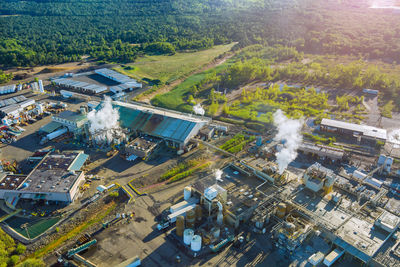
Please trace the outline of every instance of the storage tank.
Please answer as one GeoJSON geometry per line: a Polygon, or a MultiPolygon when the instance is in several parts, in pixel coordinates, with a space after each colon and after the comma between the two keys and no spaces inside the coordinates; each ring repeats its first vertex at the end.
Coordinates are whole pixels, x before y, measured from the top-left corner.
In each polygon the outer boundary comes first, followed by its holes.
{"type": "Polygon", "coordinates": [[[186,201],[190,199],[191,197],[191,188],[192,187],[188,186],[184,188],[184,200],[186,201]]]}
{"type": "Polygon", "coordinates": [[[282,203],[279,203],[277,208],[276,215],[279,218],[283,218],[285,216],[286,212],[286,204],[282,203]]]}
{"type": "Polygon", "coordinates": [[[201,250],[202,242],[201,236],[197,235],[194,235],[191,241],[191,250],[197,252],[201,250]]]}
{"type": "Polygon", "coordinates": [[[196,205],[195,209],[196,221],[198,222],[202,220],[202,209],[200,205],[196,205]]]}
{"type": "Polygon", "coordinates": [[[176,233],[178,236],[182,236],[184,231],[185,225],[185,223],[184,216],[180,215],[182,216],[178,216],[176,220],[176,233]]]}
{"type": "Polygon", "coordinates": [[[183,233],[183,240],[186,245],[191,245],[192,239],[194,235],[194,230],[190,229],[185,229],[183,233]]]}
{"type": "Polygon", "coordinates": [[[195,224],[195,219],[196,219],[195,215],[195,211],[193,209],[186,212],[186,227],[189,228],[194,228],[195,224]]]}

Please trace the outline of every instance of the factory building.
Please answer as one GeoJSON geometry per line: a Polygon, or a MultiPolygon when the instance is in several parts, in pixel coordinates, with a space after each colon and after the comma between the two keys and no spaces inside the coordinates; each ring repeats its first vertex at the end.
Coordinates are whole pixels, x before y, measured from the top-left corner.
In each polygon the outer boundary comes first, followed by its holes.
{"type": "Polygon", "coordinates": [[[335,161],[339,161],[344,159],[344,150],[342,149],[326,146],[317,144],[317,145],[310,143],[306,143],[304,142],[299,146],[298,151],[299,151],[307,155],[311,155],[313,156],[315,155],[323,159],[330,159],[335,161]]]}
{"type": "Polygon", "coordinates": [[[157,138],[145,136],[139,136],[132,141],[124,147],[124,150],[125,158],[130,161],[134,161],[135,159],[140,158],[143,160],[150,160],[155,154],[155,153],[159,147],[158,145],[161,143],[161,140],[157,138]]]}
{"type": "Polygon", "coordinates": [[[121,124],[122,128],[130,129],[131,132],[138,136],[142,136],[145,135],[157,138],[162,140],[170,147],[180,150],[185,148],[191,138],[196,136],[202,127],[208,124],[211,120],[210,118],[197,116],[165,109],[153,107],[153,106],[136,103],[128,103],[116,101],[113,101],[113,106],[119,110],[121,124]]]}
{"type": "Polygon", "coordinates": [[[324,193],[327,194],[331,192],[333,187],[333,185],[336,179],[336,175],[334,174],[332,170],[329,169],[324,167],[318,163],[315,163],[309,167],[306,171],[303,176],[303,180],[306,187],[314,192],[318,192],[323,189],[324,193]]]}
{"type": "Polygon", "coordinates": [[[320,125],[322,131],[340,134],[349,137],[362,144],[375,144],[377,141],[386,142],[387,138],[387,131],[384,129],[374,127],[365,125],[361,125],[350,123],[334,120],[323,118],[320,125]]]}
{"type": "Polygon", "coordinates": [[[201,204],[206,213],[215,216],[217,221],[223,222],[233,228],[237,228],[244,222],[249,220],[258,206],[261,202],[264,196],[259,193],[256,189],[256,185],[260,185],[260,180],[253,177],[248,177],[233,170],[232,167],[228,167],[224,173],[231,172],[233,173],[222,175],[223,177],[217,179],[212,175],[204,178],[196,182],[191,186],[192,194],[198,196],[201,204]],[[217,216],[223,216],[220,218],[217,216]]]}
{"type": "Polygon", "coordinates": [[[108,87],[95,84],[93,84],[81,81],[77,81],[72,79],[63,78],[60,78],[52,80],[55,84],[64,88],[68,88],[83,92],[84,93],[98,94],[107,90],[107,88],[108,87]]]}
{"type": "Polygon", "coordinates": [[[52,119],[53,122],[57,122],[68,128],[70,132],[80,132],[83,127],[87,122],[88,120],[85,111],[77,112],[67,110],[53,116],[52,119]]]}
{"type": "Polygon", "coordinates": [[[89,156],[81,151],[71,151],[60,154],[54,152],[46,155],[28,175],[15,175],[4,173],[1,174],[0,185],[0,196],[10,208],[15,208],[19,200],[23,199],[51,201],[56,202],[71,203],[77,195],[79,186],[84,180],[84,172],[80,170],[89,156]]]}
{"type": "Polygon", "coordinates": [[[110,88],[111,91],[115,93],[129,89],[137,88],[141,88],[142,84],[137,82],[137,81],[127,76],[112,70],[105,68],[101,68],[103,69],[98,69],[94,71],[97,74],[121,84],[114,86],[110,88]]]}

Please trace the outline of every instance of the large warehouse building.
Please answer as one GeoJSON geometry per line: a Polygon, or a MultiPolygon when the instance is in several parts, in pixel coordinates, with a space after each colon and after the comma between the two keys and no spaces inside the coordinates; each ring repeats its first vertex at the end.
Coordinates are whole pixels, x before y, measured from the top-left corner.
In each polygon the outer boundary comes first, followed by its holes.
{"type": "Polygon", "coordinates": [[[80,170],[89,157],[81,151],[70,151],[59,154],[54,152],[46,155],[28,175],[17,175],[2,173],[0,177],[0,199],[3,199],[9,207],[14,208],[20,199],[41,200],[68,203],[73,202],[78,192],[79,186],[84,180],[84,172],[80,170]]]}
{"type": "Polygon", "coordinates": [[[387,138],[387,131],[384,129],[374,127],[365,125],[354,124],[341,121],[333,120],[324,118],[321,122],[321,130],[323,131],[336,133],[351,137],[356,138],[359,143],[374,143],[378,141],[386,142],[387,138]]]}
{"type": "Polygon", "coordinates": [[[193,137],[197,135],[200,129],[211,121],[210,118],[192,115],[190,114],[173,111],[137,103],[129,103],[114,101],[113,104],[119,110],[121,126],[129,129],[137,135],[147,135],[164,140],[168,146],[178,149],[182,149],[189,141],[193,137]]]}

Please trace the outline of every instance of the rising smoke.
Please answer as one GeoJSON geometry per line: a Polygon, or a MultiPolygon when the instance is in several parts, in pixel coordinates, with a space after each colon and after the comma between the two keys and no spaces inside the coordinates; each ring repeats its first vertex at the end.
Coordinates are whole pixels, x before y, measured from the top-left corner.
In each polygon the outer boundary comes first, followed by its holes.
{"type": "Polygon", "coordinates": [[[193,108],[193,110],[195,114],[203,116],[205,113],[205,111],[199,102],[198,104],[196,104],[193,108]]]}
{"type": "Polygon", "coordinates": [[[93,140],[97,143],[105,143],[110,144],[116,138],[123,137],[123,133],[119,123],[119,114],[118,110],[113,108],[111,99],[110,97],[106,97],[100,110],[93,110],[88,113],[88,118],[90,125],[89,130],[92,136],[93,140]]]}
{"type": "Polygon", "coordinates": [[[398,130],[394,130],[388,133],[388,141],[393,144],[394,144],[394,147],[397,148],[400,146],[400,129],[396,129],[398,130]]]}
{"type": "Polygon", "coordinates": [[[222,179],[222,177],[221,179],[223,172],[219,169],[215,170],[215,172],[216,182],[220,181],[221,183],[222,179]]]}
{"type": "Polygon", "coordinates": [[[279,142],[284,141],[282,149],[275,154],[278,167],[278,171],[281,175],[291,161],[293,161],[297,156],[297,150],[300,145],[302,141],[301,129],[302,127],[302,121],[298,120],[288,119],[283,113],[280,109],[275,112],[273,116],[275,125],[278,129],[278,132],[274,138],[274,140],[279,142]]]}

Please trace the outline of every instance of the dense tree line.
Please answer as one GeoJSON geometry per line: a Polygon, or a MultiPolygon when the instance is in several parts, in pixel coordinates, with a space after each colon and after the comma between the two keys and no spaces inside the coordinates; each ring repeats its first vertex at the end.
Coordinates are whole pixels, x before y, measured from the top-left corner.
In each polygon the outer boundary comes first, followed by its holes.
{"type": "Polygon", "coordinates": [[[237,40],[242,47],[255,43],[272,45],[279,44],[290,47],[295,47],[300,51],[316,53],[346,54],[361,55],[366,58],[376,58],[400,62],[400,25],[398,16],[389,11],[370,9],[366,4],[369,0],[251,0],[162,0],[140,1],[118,0],[61,0],[49,1],[30,0],[26,1],[2,1],[0,8],[0,63],[4,66],[28,66],[75,61],[86,55],[103,60],[123,62],[132,61],[142,53],[170,53],[174,50],[200,49],[237,40]]]}
{"type": "Polygon", "coordinates": [[[227,67],[218,72],[213,72],[209,74],[203,79],[188,89],[188,94],[198,98],[204,95],[212,95],[210,88],[217,88],[230,90],[249,83],[257,81],[269,82],[286,81],[290,83],[300,83],[304,85],[317,86],[346,89],[356,89],[360,90],[366,88],[376,89],[383,93],[386,99],[395,99],[400,102],[400,78],[396,75],[386,73],[379,68],[369,63],[362,60],[353,61],[347,64],[327,65],[322,64],[312,61],[308,63],[302,62],[303,54],[299,52],[294,48],[290,48],[278,45],[273,47],[266,47],[258,45],[254,45],[245,48],[236,56],[232,60],[233,62],[227,67]]]}

